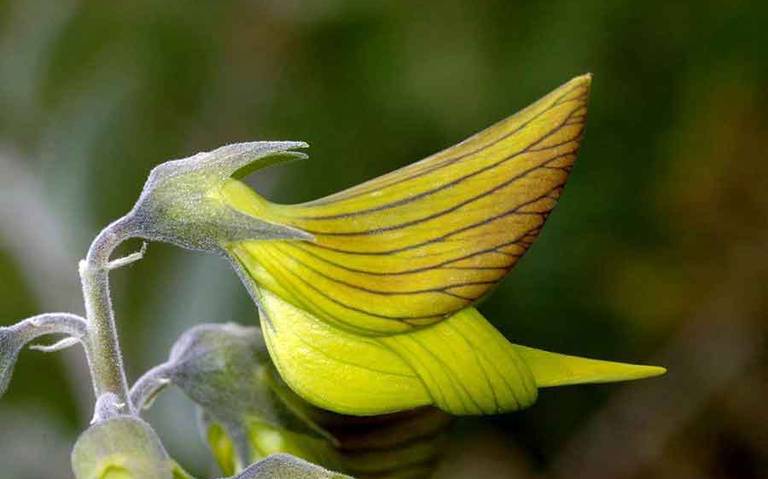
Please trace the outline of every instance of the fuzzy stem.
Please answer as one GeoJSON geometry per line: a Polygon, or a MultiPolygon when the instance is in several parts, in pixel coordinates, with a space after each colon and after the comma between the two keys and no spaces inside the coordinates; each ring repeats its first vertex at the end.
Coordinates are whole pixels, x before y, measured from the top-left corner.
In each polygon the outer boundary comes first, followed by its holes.
{"type": "Polygon", "coordinates": [[[9,327],[21,335],[21,339],[23,343],[27,343],[41,336],[52,334],[64,334],[74,338],[81,339],[86,335],[86,324],[84,319],[79,316],[69,313],[46,313],[28,318],[9,327]]]}
{"type": "Polygon", "coordinates": [[[80,262],[79,269],[88,325],[87,346],[89,363],[95,394],[97,398],[109,393],[114,394],[119,402],[121,413],[133,413],[130,403],[127,380],[125,375],[111,300],[109,285],[110,257],[115,248],[121,243],[136,234],[136,223],[132,215],[126,215],[106,227],[93,241],[85,259],[80,262]]]}
{"type": "Polygon", "coordinates": [[[138,414],[143,410],[149,408],[155,397],[164,387],[171,383],[171,375],[173,372],[173,364],[163,363],[149,370],[135,382],[130,391],[130,395],[131,403],[138,414]]]}

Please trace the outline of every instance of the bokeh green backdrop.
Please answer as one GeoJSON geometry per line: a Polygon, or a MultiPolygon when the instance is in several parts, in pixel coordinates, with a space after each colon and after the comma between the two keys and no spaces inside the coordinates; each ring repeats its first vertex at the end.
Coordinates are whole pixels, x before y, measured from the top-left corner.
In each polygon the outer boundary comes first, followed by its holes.
{"type": "MultiPolygon", "coordinates": [[[[768,478],[768,363],[766,343],[768,297],[768,2],[754,1],[673,2],[653,1],[298,1],[152,1],[0,0],[0,325],[46,310],[81,310],[75,263],[99,229],[131,207],[152,165],[231,142],[261,139],[307,140],[312,159],[265,172],[252,180],[260,192],[288,203],[319,197],[422,158],[512,113],[578,73],[593,72],[594,84],[585,144],[561,202],[533,249],[482,308],[511,339],[541,348],[619,360],[661,363],[671,368],[667,377],[628,385],[594,386],[545,391],[533,409],[504,417],[460,422],[440,477],[768,478]]],[[[255,324],[256,314],[244,290],[224,261],[152,244],[145,261],[114,274],[114,301],[131,378],[163,359],[178,333],[199,322],[236,321],[255,324]]],[[[10,393],[0,401],[0,477],[5,479],[69,478],[68,452],[79,430],[87,425],[92,400],[80,352],[60,354],[23,353],[10,393]]],[[[193,407],[172,393],[149,416],[174,455],[194,472],[207,472],[208,455],[196,436],[193,407]]]]}

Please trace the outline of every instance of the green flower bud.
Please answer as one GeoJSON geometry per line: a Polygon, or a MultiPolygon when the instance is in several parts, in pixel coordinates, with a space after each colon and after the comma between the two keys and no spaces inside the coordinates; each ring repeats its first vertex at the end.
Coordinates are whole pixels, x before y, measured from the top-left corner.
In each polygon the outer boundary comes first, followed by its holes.
{"type": "MultiPolygon", "coordinates": [[[[156,434],[148,424],[133,416],[119,416],[95,424],[83,433],[78,440],[72,454],[72,467],[77,479],[194,479],[169,457],[156,434]]],[[[251,465],[238,474],[228,479],[340,479],[346,477],[286,454],[277,454],[251,465]]]]}
{"type": "Polygon", "coordinates": [[[325,452],[333,438],[315,423],[301,410],[302,406],[284,399],[284,395],[302,403],[282,382],[275,382],[276,376],[258,328],[227,324],[208,324],[196,326],[184,333],[172,348],[169,361],[155,368],[136,383],[132,390],[132,401],[136,408],[146,407],[159,390],[169,384],[177,386],[204,410],[204,434],[224,471],[231,473],[252,462],[275,452],[288,452],[332,466],[325,452]],[[272,434],[273,441],[267,439],[271,431],[280,431],[292,437],[292,441],[282,434],[272,434]],[[317,455],[305,454],[309,443],[318,451],[317,455]]]}
{"type": "Polygon", "coordinates": [[[149,425],[136,417],[128,416],[119,416],[108,420],[94,424],[79,437],[72,453],[72,467],[77,479],[173,479],[175,465],[169,457],[156,434],[149,425]]]}

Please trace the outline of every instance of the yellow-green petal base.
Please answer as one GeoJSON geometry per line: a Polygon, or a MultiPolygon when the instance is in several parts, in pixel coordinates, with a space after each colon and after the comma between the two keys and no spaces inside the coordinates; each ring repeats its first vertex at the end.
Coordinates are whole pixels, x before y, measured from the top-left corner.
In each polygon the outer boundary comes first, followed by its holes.
{"type": "Polygon", "coordinates": [[[610,362],[557,354],[512,344],[502,335],[474,308],[467,308],[432,326],[408,333],[374,337],[361,336],[331,325],[292,305],[265,289],[259,289],[263,332],[271,355],[282,377],[295,392],[314,405],[337,413],[355,415],[376,415],[431,405],[456,415],[494,414],[522,409],[535,402],[538,388],[561,385],[619,381],[644,378],[664,374],[664,368],[610,362]]]}

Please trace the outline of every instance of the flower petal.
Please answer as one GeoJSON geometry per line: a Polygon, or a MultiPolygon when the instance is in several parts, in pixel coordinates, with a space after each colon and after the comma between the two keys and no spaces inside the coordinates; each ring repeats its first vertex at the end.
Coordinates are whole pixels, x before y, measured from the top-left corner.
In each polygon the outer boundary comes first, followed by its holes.
{"type": "Polygon", "coordinates": [[[538,388],[560,385],[632,380],[664,374],[664,368],[609,362],[552,353],[511,343],[502,335],[474,308],[466,308],[434,326],[405,334],[376,337],[361,336],[328,324],[263,289],[260,300],[262,311],[262,329],[274,362],[285,381],[295,392],[314,405],[342,414],[361,415],[384,414],[431,404],[451,414],[464,415],[493,414],[518,410],[529,406],[536,400],[538,388]]]}
{"type": "Polygon", "coordinates": [[[229,252],[248,268],[256,281],[301,308],[328,322],[369,334],[389,334],[412,330],[441,320],[475,303],[501,281],[534,241],[559,196],[577,154],[585,124],[590,76],[577,77],[527,108],[459,144],[422,161],[337,194],[301,205],[275,205],[260,199],[243,184],[230,179],[220,194],[236,209],[274,223],[290,226],[313,235],[313,241],[247,241],[232,245],[229,252]]]}
{"type": "Polygon", "coordinates": [[[384,414],[427,405],[434,405],[452,414],[488,414],[519,409],[530,405],[536,398],[536,385],[529,369],[512,345],[473,308],[469,308],[434,326],[407,334],[378,337],[364,337],[330,325],[293,306],[267,291],[262,291],[262,329],[275,364],[284,379],[294,391],[312,404],[341,414],[364,415],[384,414]]]}

